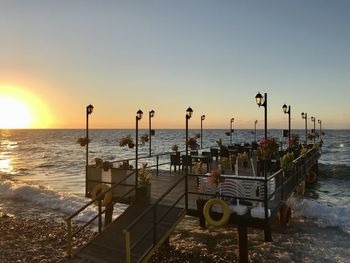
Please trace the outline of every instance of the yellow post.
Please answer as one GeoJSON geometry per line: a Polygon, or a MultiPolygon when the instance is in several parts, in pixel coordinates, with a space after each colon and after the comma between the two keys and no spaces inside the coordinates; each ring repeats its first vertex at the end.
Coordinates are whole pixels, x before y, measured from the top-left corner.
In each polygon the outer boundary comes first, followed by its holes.
{"type": "Polygon", "coordinates": [[[130,263],[131,261],[131,251],[130,236],[130,232],[126,230],[123,230],[123,231],[125,238],[125,261],[126,263],[130,263]]]}
{"type": "Polygon", "coordinates": [[[71,219],[68,219],[67,222],[67,233],[68,231],[67,236],[67,257],[70,258],[71,258],[72,252],[72,247],[71,243],[72,239],[72,232],[71,219]]]}

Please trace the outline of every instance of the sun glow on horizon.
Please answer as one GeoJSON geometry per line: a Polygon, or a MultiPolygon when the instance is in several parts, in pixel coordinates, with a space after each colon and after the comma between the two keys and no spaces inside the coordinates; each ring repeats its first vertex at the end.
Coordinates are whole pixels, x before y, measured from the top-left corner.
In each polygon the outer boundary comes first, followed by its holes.
{"type": "Polygon", "coordinates": [[[10,97],[0,97],[0,128],[4,129],[19,128],[29,128],[31,124],[32,120],[31,113],[27,105],[23,102],[16,98],[10,97]]]}
{"type": "Polygon", "coordinates": [[[51,116],[50,111],[46,105],[44,104],[42,99],[32,92],[33,89],[29,87],[24,88],[13,85],[8,85],[0,84],[0,129],[15,129],[38,128],[45,128],[50,127],[51,116]]]}

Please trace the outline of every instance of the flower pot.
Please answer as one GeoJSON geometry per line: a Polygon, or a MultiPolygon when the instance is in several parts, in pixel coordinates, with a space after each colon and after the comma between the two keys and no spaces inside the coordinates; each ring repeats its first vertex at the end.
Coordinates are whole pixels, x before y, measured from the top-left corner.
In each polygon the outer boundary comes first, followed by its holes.
{"type": "Polygon", "coordinates": [[[151,199],[151,185],[146,185],[148,186],[140,186],[137,188],[136,189],[136,202],[139,203],[150,203],[151,199]]]}

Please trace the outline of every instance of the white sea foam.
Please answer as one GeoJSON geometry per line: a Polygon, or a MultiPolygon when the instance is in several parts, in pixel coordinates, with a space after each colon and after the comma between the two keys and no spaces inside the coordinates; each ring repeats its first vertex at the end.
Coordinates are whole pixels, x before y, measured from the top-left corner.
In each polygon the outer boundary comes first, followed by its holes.
{"type": "Polygon", "coordinates": [[[338,227],[342,229],[346,233],[350,234],[350,220],[349,222],[350,214],[350,208],[344,207],[340,207],[330,206],[324,203],[322,203],[316,200],[294,197],[293,197],[288,200],[288,204],[294,211],[294,216],[307,218],[314,219],[317,224],[321,227],[338,227]]]}
{"type": "MultiPolygon", "coordinates": [[[[33,185],[26,184],[26,183],[10,181],[11,180],[0,181],[0,196],[4,198],[20,199],[28,201],[38,206],[48,209],[57,210],[67,215],[72,214],[86,204],[90,200],[83,197],[72,194],[63,193],[57,192],[53,190],[48,187],[33,185]]],[[[79,221],[86,222],[92,219],[97,213],[97,206],[90,206],[81,212],[75,219],[79,221]]],[[[122,206],[117,209],[116,213],[120,214],[126,208],[122,206]]]]}

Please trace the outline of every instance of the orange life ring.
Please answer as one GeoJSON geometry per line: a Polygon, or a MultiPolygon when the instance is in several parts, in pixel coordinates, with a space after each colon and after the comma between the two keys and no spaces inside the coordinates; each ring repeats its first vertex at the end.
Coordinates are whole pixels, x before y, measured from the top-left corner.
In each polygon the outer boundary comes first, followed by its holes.
{"type": "MultiPolygon", "coordinates": [[[[92,199],[96,199],[96,198],[100,193],[105,192],[109,189],[111,189],[105,184],[99,184],[97,185],[96,185],[91,193],[92,199]]],[[[108,206],[112,199],[112,195],[110,191],[108,191],[108,192],[104,194],[101,204],[103,206],[108,206]]],[[[94,203],[95,205],[99,205],[99,201],[97,199],[94,203]]]]}

